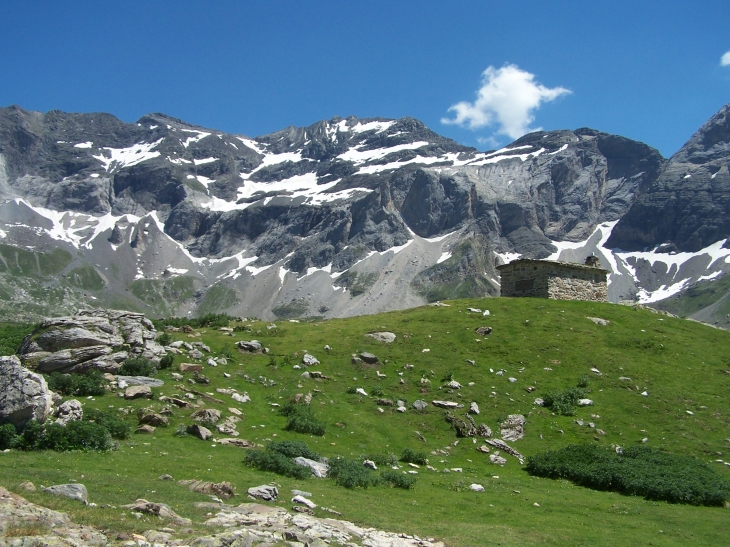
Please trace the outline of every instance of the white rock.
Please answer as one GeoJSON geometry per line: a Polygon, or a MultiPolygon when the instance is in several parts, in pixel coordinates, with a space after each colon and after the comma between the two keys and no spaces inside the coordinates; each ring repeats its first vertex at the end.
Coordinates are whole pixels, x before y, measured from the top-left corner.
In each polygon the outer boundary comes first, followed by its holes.
{"type": "Polygon", "coordinates": [[[593,405],[593,401],[590,399],[586,399],[579,399],[577,403],[579,407],[580,406],[589,406],[593,405]]]}
{"type": "Polygon", "coordinates": [[[484,486],[474,483],[469,486],[469,488],[473,491],[480,492],[484,492],[485,490],[484,486]]]}
{"type": "Polygon", "coordinates": [[[357,388],[356,391],[356,393],[367,397],[368,395],[364,390],[363,388],[357,388]]]}
{"type": "Polygon", "coordinates": [[[317,507],[317,505],[305,497],[298,495],[291,499],[292,503],[296,503],[304,505],[309,508],[313,509],[317,507]]]}

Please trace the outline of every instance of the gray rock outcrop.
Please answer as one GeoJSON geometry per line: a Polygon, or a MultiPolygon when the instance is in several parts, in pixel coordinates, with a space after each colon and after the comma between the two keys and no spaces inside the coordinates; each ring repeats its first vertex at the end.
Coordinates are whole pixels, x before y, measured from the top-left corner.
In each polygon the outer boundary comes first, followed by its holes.
{"type": "Polygon", "coordinates": [[[327,464],[318,462],[301,456],[294,458],[294,462],[298,465],[310,468],[314,476],[320,478],[326,478],[329,470],[329,466],[327,464]]]}
{"type": "Polygon", "coordinates": [[[503,439],[509,441],[515,441],[524,437],[524,426],[526,422],[526,418],[522,415],[509,415],[507,419],[500,425],[500,433],[503,439]]]}
{"type": "Polygon", "coordinates": [[[34,373],[22,366],[19,359],[15,356],[0,357],[0,424],[9,423],[22,428],[29,420],[35,420],[40,423],[44,423],[53,410],[53,397],[42,375],[34,373]]]}
{"type": "Polygon", "coordinates": [[[73,316],[44,319],[35,332],[25,338],[19,351],[22,362],[36,364],[38,372],[85,373],[92,369],[114,374],[118,372],[127,357],[143,357],[157,363],[165,353],[164,348],[156,342],[157,333],[152,323],[143,314],[112,310],[80,310],[73,316]]]}
{"type": "Polygon", "coordinates": [[[54,413],[56,418],[55,423],[64,426],[68,424],[69,422],[74,421],[82,420],[83,416],[83,409],[81,404],[78,400],[72,399],[62,403],[54,413]]]}
{"type": "Polygon", "coordinates": [[[254,498],[263,500],[264,501],[276,501],[278,497],[278,490],[275,486],[269,485],[263,485],[256,487],[252,487],[247,490],[248,494],[254,498]]]}
{"type": "Polygon", "coordinates": [[[385,332],[376,332],[367,334],[365,335],[380,342],[387,343],[393,343],[396,339],[396,335],[391,332],[383,331],[385,332]]]}
{"type": "Polygon", "coordinates": [[[88,493],[86,488],[83,484],[77,483],[72,483],[68,484],[63,484],[51,486],[43,488],[43,492],[83,502],[85,505],[88,504],[88,493]]]}

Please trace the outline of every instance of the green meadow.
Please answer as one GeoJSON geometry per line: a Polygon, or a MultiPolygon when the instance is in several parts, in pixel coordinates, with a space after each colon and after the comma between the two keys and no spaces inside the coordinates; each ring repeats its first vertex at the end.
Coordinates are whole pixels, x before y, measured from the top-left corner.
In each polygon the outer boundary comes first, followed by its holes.
{"type": "Polygon", "coordinates": [[[238,437],[266,446],[270,441],[299,440],[327,458],[361,459],[372,454],[399,456],[406,448],[427,453],[432,470],[401,465],[400,471],[416,470],[417,483],[409,490],[384,485],[347,489],[328,479],[294,479],[245,466],[247,450],[175,434],[190,423],[192,410],[173,407],[169,427],[158,427],[153,434],[133,434],[110,452],[27,452],[12,450],[0,454],[0,484],[41,505],[70,512],[75,521],[107,530],[137,532],[165,526],[154,517],[135,518],[119,507],[140,498],[169,504],[178,514],[191,519],[198,534],[214,510],[194,505],[211,499],[177,484],[177,480],[230,481],[238,493],[229,503],[247,503],[246,489],[271,482],[280,488],[279,505],[290,508],[291,488],[313,492],[313,502],[340,512],[343,519],[363,525],[441,539],[449,546],[502,545],[726,545],[730,536],[730,509],[667,503],[577,486],[570,482],[530,476],[512,455],[503,466],[491,463],[480,438],[459,438],[433,400],[446,400],[465,404],[452,412],[462,418],[472,401],[480,406],[474,422],[487,424],[499,439],[499,424],[513,413],[526,416],[524,438],[508,443],[526,457],[578,443],[610,448],[644,446],[699,459],[716,470],[721,480],[730,480],[730,400],[730,332],[648,311],[620,305],[528,299],[491,298],[450,301],[448,307],[429,306],[370,316],[321,321],[231,322],[232,336],[213,327],[170,333],[172,339],[209,344],[212,357],[227,356],[228,364],[202,367],[210,383],[192,385],[190,372],[181,382],[171,379],[181,362],[193,362],[187,355],[176,355],[174,365],[155,374],[165,385],[154,389],[154,399],[127,401],[114,392],[80,401],[87,407],[119,413],[136,429],[138,408],[163,409],[159,396],[185,396],[184,388],[198,391],[195,402],[229,417],[231,406],[242,411],[238,437]],[[311,393],[313,417],[327,425],[324,437],[285,431],[288,419],[278,410],[297,395],[311,393]],[[535,398],[582,383],[593,406],[575,407],[575,415],[561,415],[534,404],[535,398]],[[87,487],[94,508],[36,492],[19,491],[18,484],[29,479],[37,486],[79,481],[87,487]],[[255,338],[270,350],[268,354],[242,354],[234,343],[255,338]],[[352,355],[365,351],[377,355],[380,365],[352,364],[352,355]],[[398,335],[394,343],[384,344],[364,335],[385,330],[398,335]],[[405,414],[375,402],[379,397],[407,402],[405,414]],[[230,388],[250,394],[251,402],[238,403],[218,388],[230,388]],[[300,364],[305,352],[317,357],[322,363],[308,368],[300,364]],[[430,404],[423,412],[410,407],[418,398],[430,404]],[[304,370],[321,372],[324,378],[302,378],[304,370]],[[481,325],[494,329],[485,337],[474,332],[481,325]],[[461,390],[445,386],[452,378],[461,384],[461,390]],[[473,482],[484,486],[484,493],[469,490],[473,482]],[[589,316],[609,321],[604,327],[589,320],[589,316]],[[488,317],[467,308],[489,309],[488,317]],[[163,473],[172,475],[176,481],[158,480],[163,473]],[[369,396],[351,392],[361,387],[369,396]]]}

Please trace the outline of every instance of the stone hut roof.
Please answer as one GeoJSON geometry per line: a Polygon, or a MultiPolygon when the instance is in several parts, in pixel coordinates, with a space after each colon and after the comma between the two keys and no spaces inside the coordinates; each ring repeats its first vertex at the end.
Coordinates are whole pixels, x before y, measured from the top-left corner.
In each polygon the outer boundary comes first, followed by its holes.
{"type": "Polygon", "coordinates": [[[496,266],[496,269],[501,270],[509,267],[513,267],[524,263],[525,265],[534,264],[544,264],[554,266],[562,267],[567,269],[576,270],[576,269],[595,273],[607,274],[611,272],[603,268],[578,263],[557,261],[535,259],[521,258],[502,265],[496,266]]]}

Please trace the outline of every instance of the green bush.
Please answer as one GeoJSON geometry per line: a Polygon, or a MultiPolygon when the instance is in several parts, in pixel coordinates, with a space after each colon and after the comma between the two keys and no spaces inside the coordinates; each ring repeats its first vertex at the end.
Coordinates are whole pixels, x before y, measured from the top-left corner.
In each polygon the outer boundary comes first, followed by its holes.
{"type": "Polygon", "coordinates": [[[414,486],[417,480],[416,476],[410,474],[406,474],[393,470],[386,470],[381,473],[381,479],[386,482],[397,488],[410,489],[414,486]]]}
{"type": "Polygon", "coordinates": [[[642,496],[650,500],[660,500],[675,503],[716,506],[723,505],[724,501],[730,499],[730,483],[722,479],[712,468],[695,458],[671,454],[647,447],[632,447],[620,454],[601,447],[589,445],[571,445],[557,451],[551,451],[528,457],[526,469],[530,474],[555,479],[567,479],[579,485],[599,490],[609,490],[628,495],[642,496]]]}
{"type": "Polygon", "coordinates": [[[106,451],[112,448],[112,441],[108,430],[102,425],[87,421],[73,421],[64,426],[54,423],[43,425],[32,419],[27,425],[14,444],[16,448],[27,451],[36,450],[53,450],[57,451],[80,450],[89,450],[106,451]]]}
{"type": "Polygon", "coordinates": [[[323,436],[326,431],[326,424],[320,421],[315,418],[309,405],[293,403],[287,403],[282,408],[280,412],[289,418],[289,420],[284,429],[290,431],[319,436],[323,436]]]}
{"type": "Polygon", "coordinates": [[[307,479],[311,474],[311,470],[307,467],[295,464],[291,459],[277,451],[269,450],[252,450],[247,455],[244,461],[245,464],[260,470],[273,472],[282,475],[298,479],[307,479]]]}
{"type": "Polygon", "coordinates": [[[8,423],[6,424],[0,425],[0,450],[4,450],[12,447],[17,442],[18,436],[16,429],[14,425],[8,423]]]}
{"type": "Polygon", "coordinates": [[[164,369],[171,368],[173,364],[174,360],[174,356],[171,354],[166,354],[166,355],[162,357],[160,361],[159,366],[160,369],[164,369]]]}
{"type": "Polygon", "coordinates": [[[385,395],[384,391],[381,386],[377,385],[371,389],[370,394],[370,395],[378,397],[382,397],[385,395]]]}
{"type": "Polygon", "coordinates": [[[393,454],[389,454],[385,455],[381,454],[371,454],[362,457],[363,460],[367,459],[374,462],[378,466],[392,466],[398,463],[398,459],[397,455],[393,454]]]}
{"type": "Polygon", "coordinates": [[[165,346],[170,346],[168,345],[172,342],[172,338],[171,335],[167,332],[163,332],[157,336],[157,341],[160,345],[165,346]]]}
{"type": "Polygon", "coordinates": [[[16,354],[25,336],[31,333],[35,330],[36,326],[29,324],[3,323],[5,324],[0,324],[0,355],[12,355],[16,354]]]}
{"type": "Polygon", "coordinates": [[[307,444],[301,441],[275,441],[270,443],[269,443],[266,449],[270,451],[274,451],[282,454],[290,458],[303,457],[317,461],[322,457],[310,449],[307,444]]]}
{"type": "Polygon", "coordinates": [[[558,414],[567,416],[574,415],[575,411],[574,407],[579,400],[586,397],[586,393],[581,387],[570,387],[563,390],[556,390],[548,391],[543,397],[545,407],[558,414]]]}
{"type": "Polygon", "coordinates": [[[576,385],[580,388],[588,388],[591,382],[591,380],[589,376],[584,374],[580,376],[576,385]]]}
{"type": "Polygon", "coordinates": [[[156,329],[161,330],[166,326],[173,326],[178,328],[187,325],[193,328],[212,327],[227,327],[230,322],[238,319],[223,313],[219,314],[209,313],[199,317],[189,318],[181,318],[175,317],[157,320],[153,320],[156,329]]]}
{"type": "Polygon", "coordinates": [[[359,487],[364,488],[377,485],[380,481],[380,477],[370,469],[365,467],[361,462],[345,459],[347,458],[337,457],[329,462],[329,466],[328,477],[334,480],[337,485],[349,488],[354,488],[359,487]]]}
{"type": "Polygon", "coordinates": [[[128,438],[131,433],[131,426],[125,421],[117,415],[112,413],[93,409],[84,408],[83,420],[93,422],[102,426],[107,429],[112,438],[123,440],[128,438]]]}
{"type": "Polygon", "coordinates": [[[414,463],[420,465],[427,465],[428,463],[427,455],[425,452],[415,451],[406,447],[403,451],[400,457],[400,461],[408,463],[414,463]]]}
{"type": "Polygon", "coordinates": [[[156,371],[154,364],[148,359],[141,357],[135,358],[127,358],[119,370],[119,374],[125,376],[152,376],[156,371]]]}
{"type": "Polygon", "coordinates": [[[49,388],[66,396],[100,396],[106,394],[105,385],[105,381],[102,374],[97,370],[91,370],[86,374],[64,374],[56,372],[50,374],[45,377],[49,388]]]}

